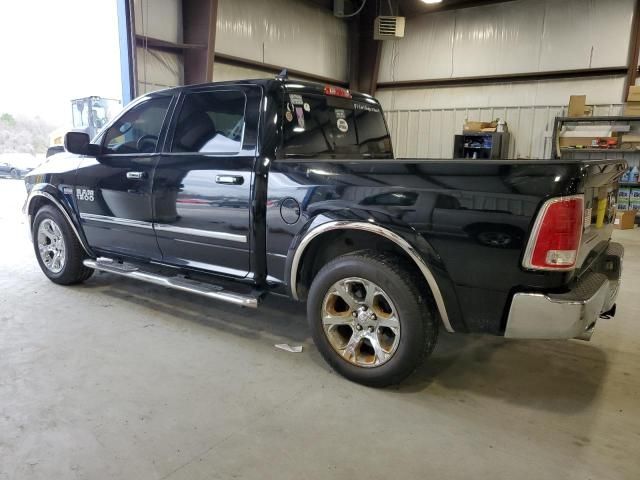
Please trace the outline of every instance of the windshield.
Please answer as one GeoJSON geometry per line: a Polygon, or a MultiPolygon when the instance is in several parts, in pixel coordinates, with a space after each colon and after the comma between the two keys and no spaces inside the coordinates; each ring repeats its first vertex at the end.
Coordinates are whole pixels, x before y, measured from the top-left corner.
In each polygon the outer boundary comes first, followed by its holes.
{"type": "Polygon", "coordinates": [[[354,155],[379,158],[393,158],[391,143],[382,112],[378,104],[353,99],[314,94],[287,94],[285,105],[283,124],[284,136],[284,156],[327,156],[332,157],[354,155]]]}

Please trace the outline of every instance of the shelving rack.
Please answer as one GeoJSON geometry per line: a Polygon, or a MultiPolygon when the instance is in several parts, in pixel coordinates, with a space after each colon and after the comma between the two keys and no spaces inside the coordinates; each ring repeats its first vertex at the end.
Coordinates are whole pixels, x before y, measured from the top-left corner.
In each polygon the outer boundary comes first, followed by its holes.
{"type": "Polygon", "coordinates": [[[559,148],[559,134],[563,124],[623,124],[637,122],[640,128],[640,117],[634,116],[588,116],[586,117],[556,117],[554,123],[552,149],[551,158],[557,159],[562,157],[564,153],[612,153],[626,155],[640,155],[640,150],[625,149],[619,148],[559,148]]]}
{"type": "Polygon", "coordinates": [[[463,132],[463,134],[454,136],[454,158],[473,158],[474,152],[477,159],[493,159],[508,158],[509,132],[463,132]],[[482,145],[470,146],[469,143],[479,143],[482,145]]]}

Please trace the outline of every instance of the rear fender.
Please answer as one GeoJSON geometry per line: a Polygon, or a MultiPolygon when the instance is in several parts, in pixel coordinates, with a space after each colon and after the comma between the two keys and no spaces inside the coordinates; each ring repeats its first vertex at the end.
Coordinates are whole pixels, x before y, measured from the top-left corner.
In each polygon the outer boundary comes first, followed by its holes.
{"type": "Polygon", "coordinates": [[[438,255],[429,243],[411,227],[393,222],[378,214],[373,218],[354,218],[354,210],[341,215],[336,211],[320,214],[310,220],[294,239],[288,253],[287,264],[287,277],[292,297],[298,299],[298,278],[305,251],[313,240],[330,231],[343,230],[365,231],[382,237],[392,242],[405,252],[422,274],[432,293],[439,314],[443,324],[447,331],[466,330],[462,324],[457,299],[453,285],[438,255]]]}

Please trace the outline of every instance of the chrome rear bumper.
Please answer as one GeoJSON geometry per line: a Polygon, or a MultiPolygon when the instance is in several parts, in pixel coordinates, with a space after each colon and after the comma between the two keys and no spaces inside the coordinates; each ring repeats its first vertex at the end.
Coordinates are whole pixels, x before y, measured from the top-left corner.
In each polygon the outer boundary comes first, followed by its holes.
{"type": "Polygon", "coordinates": [[[565,339],[575,338],[589,340],[597,321],[603,313],[610,311],[613,307],[619,290],[624,248],[619,243],[610,243],[597,268],[583,276],[572,290],[563,294],[517,293],[513,297],[506,325],[505,337],[514,338],[565,339]]]}

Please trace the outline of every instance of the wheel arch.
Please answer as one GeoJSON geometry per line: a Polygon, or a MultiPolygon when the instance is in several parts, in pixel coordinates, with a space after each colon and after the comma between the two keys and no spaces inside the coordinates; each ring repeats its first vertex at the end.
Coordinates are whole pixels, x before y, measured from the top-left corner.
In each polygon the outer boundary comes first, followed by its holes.
{"type": "MultiPolygon", "coordinates": [[[[307,231],[299,240],[289,263],[289,285],[292,297],[298,301],[304,294],[299,289],[299,284],[305,273],[305,268],[309,269],[315,259],[309,263],[309,255],[318,252],[324,246],[331,245],[339,235],[346,233],[364,234],[369,238],[382,241],[393,250],[410,261],[421,274],[425,282],[424,286],[429,290],[434,300],[437,311],[446,330],[450,332],[454,332],[441,290],[433,273],[420,252],[402,236],[388,228],[374,223],[359,221],[333,220],[329,221],[307,231]]],[[[356,251],[361,249],[356,247],[346,251],[356,251]]],[[[307,281],[313,280],[312,275],[307,281]]],[[[337,254],[347,253],[338,251],[337,254]]]]}
{"type": "Polygon", "coordinates": [[[75,222],[71,214],[65,206],[65,200],[57,195],[58,190],[54,189],[56,193],[50,192],[43,188],[33,189],[28,196],[23,207],[23,213],[27,215],[29,230],[32,231],[33,225],[33,218],[39,209],[46,205],[50,205],[57,209],[62,214],[74,233],[83,249],[89,256],[94,257],[93,253],[80,229],[79,225],[75,222]]]}

